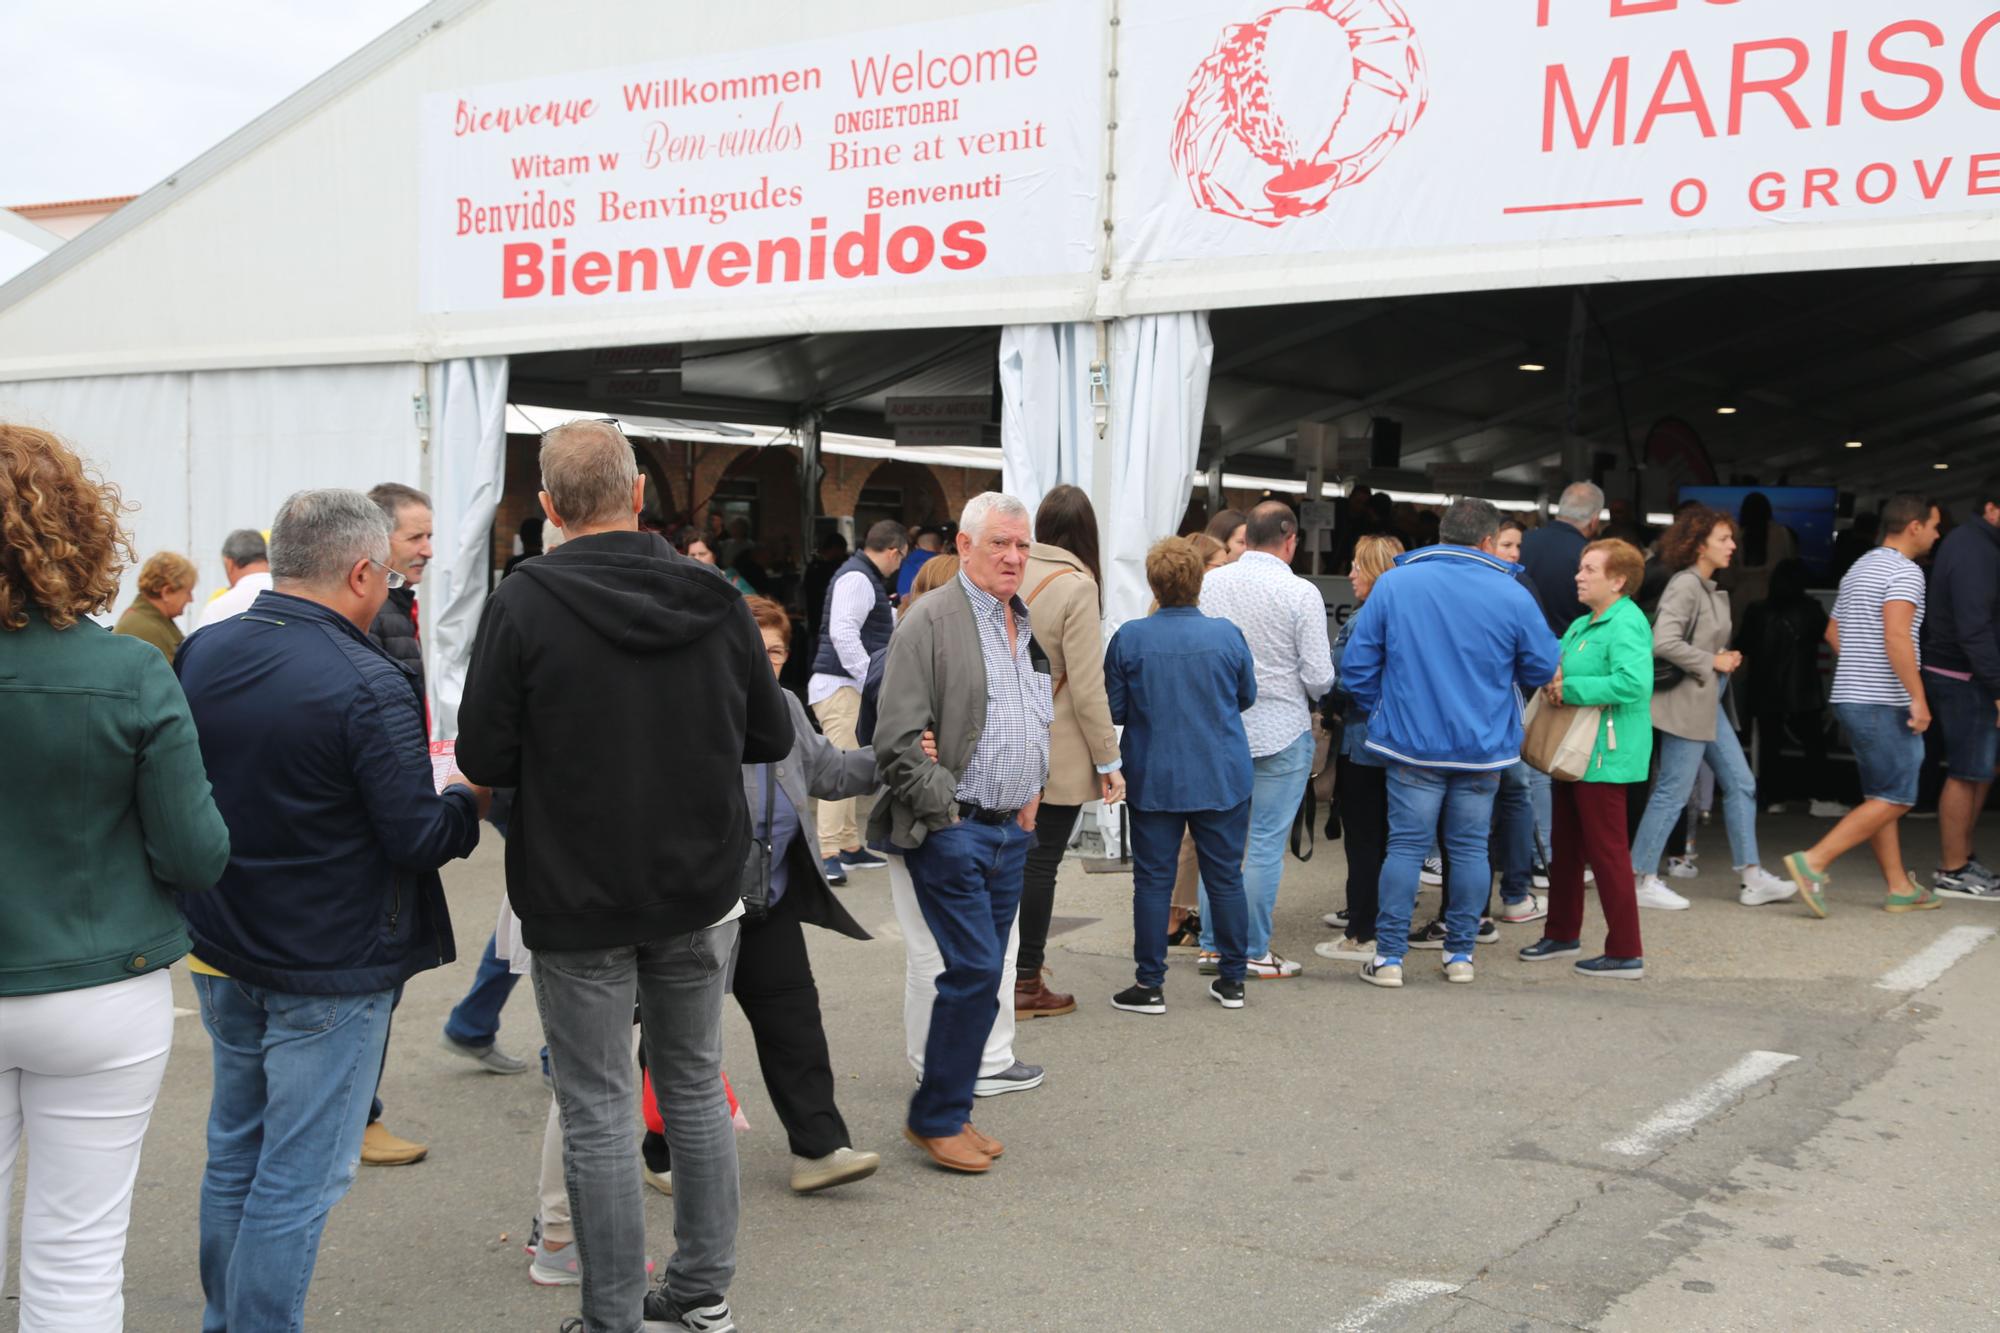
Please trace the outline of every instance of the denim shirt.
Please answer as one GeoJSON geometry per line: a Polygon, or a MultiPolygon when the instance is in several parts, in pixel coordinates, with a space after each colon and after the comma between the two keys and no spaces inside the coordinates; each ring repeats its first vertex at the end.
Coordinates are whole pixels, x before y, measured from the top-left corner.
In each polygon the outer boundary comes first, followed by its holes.
{"type": "MultiPolygon", "coordinates": [[[[1334,691],[1340,701],[1340,717],[1342,728],[1340,755],[1352,763],[1375,767],[1387,767],[1386,758],[1366,749],[1369,715],[1336,681],[1334,691]]],[[[1332,648],[1332,658],[1337,674],[1355,624],[1353,615],[1340,629],[1332,648]]]]}
{"type": "Polygon", "coordinates": [[[1242,714],[1256,701],[1255,665],[1242,632],[1229,621],[1205,616],[1197,607],[1171,607],[1121,626],[1105,652],[1106,693],[1114,722],[1124,725],[1121,747],[1128,800],[1136,810],[1168,812],[1231,810],[1250,797],[1253,775],[1251,754],[1242,714]]]}

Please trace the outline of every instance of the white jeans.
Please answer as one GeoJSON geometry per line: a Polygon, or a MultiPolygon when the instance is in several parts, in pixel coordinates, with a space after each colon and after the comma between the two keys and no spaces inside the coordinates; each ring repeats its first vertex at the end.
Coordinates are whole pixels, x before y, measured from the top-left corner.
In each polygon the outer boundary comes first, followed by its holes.
{"type": "MultiPolygon", "coordinates": [[[[922,1076],[937,977],[944,971],[943,957],[917,902],[912,881],[901,855],[886,855],[894,907],[906,946],[905,1028],[907,1058],[918,1076],[922,1076]]],[[[1013,1046],[1016,1024],[1013,996],[1016,961],[1021,944],[1018,911],[1009,936],[999,990],[999,1009],[981,1059],[980,1077],[991,1077],[1005,1071],[1015,1063],[1013,1046]]]]}
{"type": "Polygon", "coordinates": [[[21,1241],[18,1327],[22,1333],[116,1333],[123,1328],[123,1264],[132,1197],[142,1142],[167,1063],[173,1032],[171,980],[166,969],[96,987],[32,996],[0,997],[0,1271],[4,1271],[14,1163],[25,1131],[30,1150],[21,1241]]]}

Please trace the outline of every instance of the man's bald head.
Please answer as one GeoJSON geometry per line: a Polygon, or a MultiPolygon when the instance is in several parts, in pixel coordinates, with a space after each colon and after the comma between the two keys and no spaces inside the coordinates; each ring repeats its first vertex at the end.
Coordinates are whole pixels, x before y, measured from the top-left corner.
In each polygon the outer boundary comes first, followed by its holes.
{"type": "Polygon", "coordinates": [[[553,518],[572,535],[579,529],[622,525],[637,513],[638,470],[632,447],[615,425],[603,421],[574,421],[549,431],[542,439],[539,460],[544,494],[553,518]]]}
{"type": "Polygon", "coordinates": [[[1282,501],[1271,500],[1258,504],[1250,513],[1247,524],[1246,543],[1249,549],[1280,555],[1284,547],[1298,532],[1298,521],[1292,509],[1282,501]]]}

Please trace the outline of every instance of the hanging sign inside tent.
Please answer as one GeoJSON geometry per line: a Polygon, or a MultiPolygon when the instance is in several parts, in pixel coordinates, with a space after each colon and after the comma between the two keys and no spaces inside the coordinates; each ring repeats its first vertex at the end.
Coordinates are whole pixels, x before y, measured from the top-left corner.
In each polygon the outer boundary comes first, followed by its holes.
{"type": "Polygon", "coordinates": [[[993,419],[993,399],[991,395],[892,396],[885,400],[884,419],[893,425],[953,422],[958,423],[985,423],[993,419]]]}
{"type": "Polygon", "coordinates": [[[1061,0],[801,43],[434,93],[421,99],[421,306],[431,312],[685,300],[709,303],[796,302],[806,290],[877,289],[1090,272],[1098,262],[1102,27],[1096,6],[1061,0]]]}
{"type": "Polygon", "coordinates": [[[1917,0],[1894,8],[1869,0],[1340,0],[1152,0],[1125,9],[1118,42],[1115,270],[1246,257],[1315,254],[1362,266],[1366,256],[1646,234],[1677,234],[1989,211],[2000,205],[2000,5],[1990,0],[1917,0]]]}

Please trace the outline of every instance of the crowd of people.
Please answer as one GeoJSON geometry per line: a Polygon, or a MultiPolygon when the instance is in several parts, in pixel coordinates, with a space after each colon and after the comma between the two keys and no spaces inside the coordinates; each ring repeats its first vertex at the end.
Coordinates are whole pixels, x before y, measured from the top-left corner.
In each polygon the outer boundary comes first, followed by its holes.
{"type": "Polygon", "coordinates": [[[428,1150],[386,1128],[381,1091],[394,1012],[408,980],[457,957],[439,872],[493,828],[505,841],[506,896],[467,991],[437,1039],[453,1055],[503,1076],[533,1067],[498,1043],[504,1003],[522,975],[531,978],[552,1094],[529,1258],[534,1282],[578,1288],[583,1333],[631,1333],[644,1319],[705,1333],[732,1330],[739,1174],[720,1023],[727,994],[743,1010],[801,1194],[855,1183],[883,1163],[843,1120],[804,926],[867,940],[838,891],[855,874],[884,871],[905,945],[904,1045],[915,1081],[902,1131],[920,1160],[962,1175],[994,1171],[1006,1148],[975,1124],[979,1099],[1035,1089],[1046,1074],[1014,1051],[1019,1022],[1076,1012],[1048,964],[1059,867],[1089,804],[1129,808],[1134,981],[1107,999],[1121,1013],[1166,1014],[1171,948],[1188,945],[1205,995],[1230,1012],[1304,967],[1276,950],[1286,848],[1328,767],[1347,887],[1313,953],[1384,989],[1412,984],[1415,951],[1436,951],[1443,982],[1467,985],[1502,924],[1541,926],[1523,961],[1568,960],[1583,979],[1643,979],[1642,911],[1690,907],[1667,883],[1691,857],[1690,800],[1712,773],[1744,907],[1791,901],[1825,917],[1838,859],[1869,843],[1890,914],[2000,895],[1971,841],[2000,752],[2000,488],[1940,544],[1940,507],[1900,494],[1880,509],[1879,543],[1855,555],[1828,615],[1809,599],[1771,515],[1684,505],[1659,539],[1608,530],[1602,491],[1581,481],[1533,528],[1469,497],[1413,524],[1377,495],[1345,552],[1357,605],[1332,636],[1321,592],[1294,571],[1303,533],[1291,507],[1271,499],[1150,549],[1151,610],[1105,638],[1097,518],[1083,490],[973,497],[950,529],[871,525],[853,552],[826,544],[803,611],[812,656],[799,693],[781,686],[799,639],[791,611],[764,593],[747,533],[647,531],[645,481],[616,422],[576,421],[547,432],[540,447],[542,528],[482,611],[459,710],[453,773],[434,775],[418,591],[430,556],[431,502],[407,484],[303,491],[220,548],[229,588],[196,613],[193,562],[155,553],[112,633],[100,627],[133,560],[121,496],[47,432],[0,425],[0,721],[15,761],[0,772],[0,818],[20,894],[0,945],[0,1200],[24,1138],[32,1150],[19,1265],[22,1330],[121,1328],[123,1247],[140,1150],[172,1042],[171,964],[186,957],[213,1061],[198,1252],[205,1329],[299,1329],[324,1222],[362,1165],[403,1166],[428,1150]],[[1862,801],[1845,810],[1811,773],[1813,813],[1840,817],[1823,838],[1766,868],[1757,841],[1761,794],[1738,731],[1754,723],[1774,771],[1787,737],[1811,749],[1829,701],[1854,753],[1862,801]],[[1929,731],[1943,732],[1942,862],[1926,882],[1905,869],[1898,826],[1915,808],[1929,731]],[[655,1281],[646,1256],[643,1189],[672,1196],[676,1248],[655,1281]],[[654,818],[613,817],[633,791],[676,793],[654,818]],[[1584,946],[1587,880],[1607,928],[1601,950],[1584,946]],[[1830,699],[1818,691],[1819,642],[1838,652],[1830,699]],[[1416,916],[1425,883],[1443,890],[1435,919],[1416,916]],[[1767,577],[1740,603],[1745,556],[1767,577]]]}

